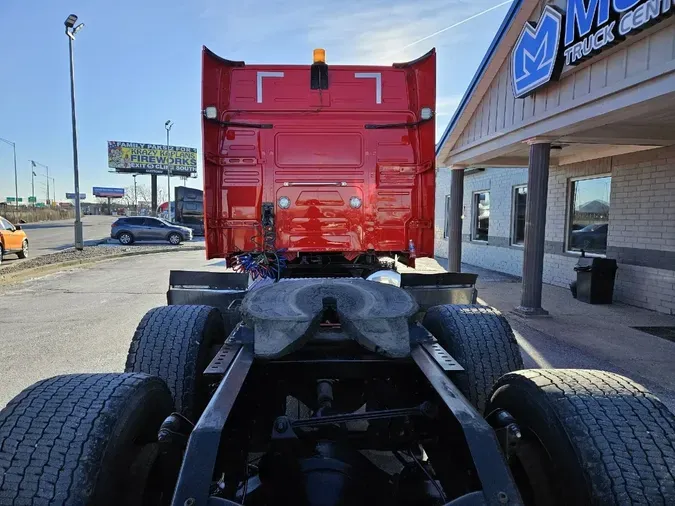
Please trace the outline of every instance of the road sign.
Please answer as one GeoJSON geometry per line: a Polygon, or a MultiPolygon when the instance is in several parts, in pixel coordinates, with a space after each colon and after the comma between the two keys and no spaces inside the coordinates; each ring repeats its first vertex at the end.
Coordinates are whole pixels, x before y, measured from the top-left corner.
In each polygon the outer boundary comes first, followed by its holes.
{"type": "MultiPolygon", "coordinates": [[[[9,202],[16,202],[16,197],[6,197],[6,201],[9,202]]],[[[23,202],[23,198],[21,197],[19,197],[18,200],[19,204],[21,202],[23,202]]]]}
{"type": "Polygon", "coordinates": [[[35,203],[37,202],[37,198],[35,196],[32,196],[28,197],[28,202],[31,203],[35,203]]]}
{"type": "MultiPolygon", "coordinates": [[[[76,198],[76,194],[74,193],[66,193],[66,199],[73,200],[77,199],[76,198]]],[[[81,201],[82,200],[86,199],[86,194],[82,193],[80,193],[79,197],[81,201]]]]}
{"type": "Polygon", "coordinates": [[[41,208],[45,207],[45,204],[43,203],[36,203],[36,207],[41,208]]]}

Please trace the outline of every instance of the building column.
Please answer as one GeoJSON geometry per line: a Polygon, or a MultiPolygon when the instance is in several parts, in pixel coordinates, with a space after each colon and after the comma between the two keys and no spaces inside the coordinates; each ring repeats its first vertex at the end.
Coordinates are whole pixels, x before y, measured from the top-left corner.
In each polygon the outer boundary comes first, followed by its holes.
{"type": "Polygon", "coordinates": [[[525,229],[521,305],[515,309],[520,314],[528,316],[540,316],[549,314],[541,307],[542,291],[543,267],[545,247],[545,234],[550,155],[551,146],[550,141],[542,140],[532,140],[530,144],[526,209],[525,218],[525,229]]]}
{"type": "Polygon", "coordinates": [[[463,207],[464,185],[464,167],[451,167],[451,188],[449,209],[447,210],[448,244],[448,272],[461,272],[462,242],[462,221],[463,207]]]}

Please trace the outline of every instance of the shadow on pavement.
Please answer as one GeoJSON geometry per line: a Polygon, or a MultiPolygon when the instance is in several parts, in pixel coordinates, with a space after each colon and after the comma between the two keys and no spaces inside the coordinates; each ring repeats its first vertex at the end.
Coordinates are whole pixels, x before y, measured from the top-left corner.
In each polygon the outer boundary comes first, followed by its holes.
{"type": "MultiPolygon", "coordinates": [[[[55,228],[73,228],[74,222],[65,223],[59,222],[41,222],[39,223],[29,223],[21,224],[22,229],[25,230],[50,229],[55,228]]],[[[83,228],[94,226],[93,224],[88,224],[83,222],[83,228]]]]}
{"type": "MultiPolygon", "coordinates": [[[[70,243],[62,245],[48,248],[51,250],[57,251],[61,251],[69,249],[74,247],[74,243],[70,243]]],[[[100,244],[106,240],[104,239],[97,240],[84,240],[84,246],[87,247],[96,246],[100,244]]]]}
{"type": "MultiPolygon", "coordinates": [[[[479,267],[462,263],[461,268],[462,272],[477,274],[478,276],[478,283],[487,282],[495,282],[518,283],[522,281],[520,277],[486,269],[479,267]]],[[[435,260],[442,268],[447,270],[448,262],[447,258],[440,257],[436,257],[435,260]]]]}
{"type": "MultiPolygon", "coordinates": [[[[133,243],[129,245],[122,245],[117,239],[109,238],[104,244],[115,246],[121,246],[128,247],[154,245],[170,245],[169,241],[163,240],[143,240],[141,241],[137,240],[133,243]]],[[[205,240],[203,236],[192,238],[194,239],[190,241],[185,241],[181,242],[181,245],[189,245],[204,244],[205,240]]]]}

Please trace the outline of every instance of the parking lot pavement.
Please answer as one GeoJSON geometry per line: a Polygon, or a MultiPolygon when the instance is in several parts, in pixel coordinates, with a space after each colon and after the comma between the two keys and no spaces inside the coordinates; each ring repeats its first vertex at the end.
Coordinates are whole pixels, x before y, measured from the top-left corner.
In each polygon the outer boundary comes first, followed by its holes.
{"type": "MultiPolygon", "coordinates": [[[[73,247],[74,243],[74,219],[47,222],[29,223],[21,225],[27,236],[29,243],[29,257],[35,257],[60,251],[73,247]]],[[[117,217],[113,216],[82,216],[84,245],[93,245],[110,236],[110,226],[117,217]]],[[[5,260],[8,264],[21,261],[14,255],[8,255],[5,260]]]]}
{"type": "Polygon", "coordinates": [[[131,338],[140,319],[150,308],[165,304],[170,269],[202,270],[207,269],[223,269],[204,261],[204,251],[185,251],[181,252],[132,257],[95,264],[85,268],[72,269],[9,287],[0,288],[1,311],[0,316],[0,362],[2,366],[0,388],[0,407],[23,388],[44,377],[65,373],[122,371],[131,338]]]}

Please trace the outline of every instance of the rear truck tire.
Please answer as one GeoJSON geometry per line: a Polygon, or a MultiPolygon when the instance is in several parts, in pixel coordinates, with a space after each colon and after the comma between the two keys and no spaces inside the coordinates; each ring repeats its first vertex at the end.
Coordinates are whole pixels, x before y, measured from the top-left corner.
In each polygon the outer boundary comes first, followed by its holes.
{"type": "Polygon", "coordinates": [[[226,338],[223,319],[219,310],[211,306],[197,305],[169,305],[149,310],[139,324],[133,337],[128,353],[125,372],[138,372],[160,377],[167,385],[173,396],[175,409],[195,423],[208,402],[207,387],[203,372],[215,355],[226,338]]]}
{"type": "Polygon", "coordinates": [[[437,339],[439,344],[466,370],[452,374],[452,379],[467,399],[482,413],[495,383],[505,373],[525,368],[515,336],[508,322],[500,312],[487,306],[479,305],[443,305],[431,308],[424,317],[423,326],[437,339]]]}
{"type": "Polygon", "coordinates": [[[4,254],[4,250],[2,244],[0,244],[0,265],[2,265],[4,254]]]}
{"type": "Polygon", "coordinates": [[[486,411],[491,414],[501,410],[508,412],[520,429],[521,439],[509,461],[511,469],[526,504],[567,505],[575,504],[620,505],[634,504],[675,505],[675,417],[660,401],[641,386],[622,376],[602,371],[541,369],[520,371],[506,375],[497,382],[486,411]]]}
{"type": "Polygon", "coordinates": [[[28,246],[28,242],[29,241],[25,240],[22,243],[22,250],[17,253],[17,257],[20,259],[24,259],[28,257],[29,250],[28,246]]]}
{"type": "Polygon", "coordinates": [[[179,233],[175,232],[168,235],[168,242],[173,245],[178,245],[182,242],[183,238],[182,237],[179,233]]]}
{"type": "Polygon", "coordinates": [[[120,243],[124,245],[129,245],[133,243],[134,239],[132,234],[128,232],[122,232],[118,234],[117,238],[120,243]]]}
{"type": "Polygon", "coordinates": [[[11,400],[0,413],[0,504],[31,505],[43,504],[72,506],[97,505],[146,505],[142,497],[161,495],[162,490],[152,488],[155,481],[148,478],[155,461],[149,455],[157,455],[157,432],[163,421],[171,412],[171,396],[166,386],[160,379],[141,374],[85,374],[58,376],[35,383],[11,400]]]}

